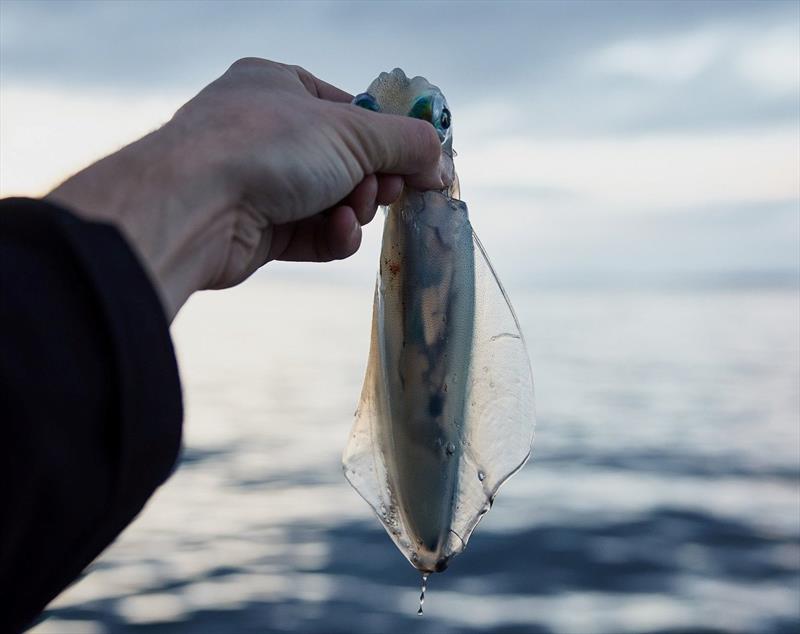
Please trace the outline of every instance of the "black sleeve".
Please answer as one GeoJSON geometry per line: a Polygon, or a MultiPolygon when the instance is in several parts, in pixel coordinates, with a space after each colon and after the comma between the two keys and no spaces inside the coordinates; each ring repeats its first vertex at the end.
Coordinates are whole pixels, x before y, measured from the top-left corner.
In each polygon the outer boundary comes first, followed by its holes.
{"type": "Polygon", "coordinates": [[[110,225],[87,222],[47,202],[27,199],[0,200],[0,633],[24,628],[111,542],[138,513],[152,493],[170,475],[179,453],[182,416],[180,383],[168,326],[159,298],[137,258],[119,232],[110,225]]]}

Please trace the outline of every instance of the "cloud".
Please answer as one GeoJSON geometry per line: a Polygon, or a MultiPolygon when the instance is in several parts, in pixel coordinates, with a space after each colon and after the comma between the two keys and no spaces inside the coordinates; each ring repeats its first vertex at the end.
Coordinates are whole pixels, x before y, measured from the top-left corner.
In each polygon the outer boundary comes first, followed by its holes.
{"type": "Polygon", "coordinates": [[[158,95],[144,95],[134,99],[126,99],[96,91],[65,92],[55,89],[14,87],[3,86],[0,99],[0,197],[16,195],[41,196],[74,172],[157,128],[169,119],[182,102],[180,98],[158,95]]]}
{"type": "Polygon", "coordinates": [[[379,71],[401,65],[413,73],[425,74],[466,102],[492,91],[514,97],[543,88],[584,61],[587,55],[629,40],[657,41],[690,33],[702,33],[713,29],[745,27],[756,34],[780,25],[798,23],[798,7],[786,2],[537,2],[531,3],[487,2],[336,2],[156,2],[149,0],[106,2],[17,2],[3,1],[0,25],[0,64],[5,79],[75,87],[93,85],[151,90],[172,86],[194,87],[220,72],[238,56],[257,55],[308,65],[314,71],[356,90],[379,71]]]}
{"type": "Polygon", "coordinates": [[[589,201],[577,204],[568,200],[552,200],[518,190],[504,194],[495,189],[471,188],[467,197],[471,218],[501,278],[511,286],[609,283],[614,284],[642,284],[666,282],[697,282],[728,281],[735,278],[800,285],[800,206],[796,200],[704,207],[691,207],[659,213],[620,212],[589,201]]]}
{"type": "Polygon", "coordinates": [[[776,26],[761,34],[759,40],[752,45],[744,48],[736,54],[734,64],[739,73],[752,84],[770,93],[781,94],[790,94],[797,98],[800,93],[800,35],[798,31],[799,23],[776,26]]]}
{"type": "Polygon", "coordinates": [[[685,33],[668,34],[660,37],[644,39],[640,38],[621,40],[586,56],[587,71],[614,76],[635,78],[644,82],[673,84],[682,83],[702,77],[707,80],[710,75],[716,74],[743,81],[761,92],[780,95],[788,93],[797,98],[800,93],[800,23],[795,22],[794,29],[791,24],[776,24],[765,30],[762,26],[730,25],[685,33]]]}
{"type": "Polygon", "coordinates": [[[532,187],[569,192],[577,199],[592,202],[595,206],[623,211],[635,210],[643,213],[695,206],[771,201],[800,198],[800,127],[789,126],[735,132],[696,134],[653,134],[628,137],[590,137],[583,139],[543,139],[525,136],[509,136],[468,146],[458,157],[459,173],[463,181],[477,187],[532,187]]]}
{"type": "Polygon", "coordinates": [[[692,79],[698,76],[720,57],[724,49],[724,39],[720,33],[710,30],[706,30],[685,34],[671,35],[655,39],[630,39],[616,42],[588,56],[587,61],[588,71],[630,77],[652,82],[681,82],[692,79]]]}
{"type": "Polygon", "coordinates": [[[186,99],[221,73],[239,56],[254,55],[302,64],[324,78],[353,92],[361,91],[378,72],[398,66],[413,74],[424,74],[444,89],[458,122],[467,115],[471,126],[493,134],[496,121],[521,133],[560,137],[669,131],[704,131],[793,122],[797,119],[799,92],[791,88],[798,56],[787,55],[797,47],[800,12],[796,4],[783,2],[577,2],[493,3],[471,2],[381,3],[188,2],[59,2],[3,2],[0,6],[0,81],[3,86],[114,94],[126,100],[177,94],[186,99]]]}
{"type": "MultiPolygon", "coordinates": [[[[799,233],[800,110],[799,57],[800,4],[787,2],[469,2],[381,3],[187,2],[18,2],[0,1],[0,194],[41,195],[70,173],[165,122],[175,109],[240,56],[254,55],[298,63],[352,92],[361,91],[378,72],[400,65],[412,74],[423,74],[442,87],[453,110],[457,164],[472,215],[503,276],[554,278],[567,272],[712,268],[797,268],[799,233]]],[[[374,266],[377,238],[368,234],[365,254],[331,269],[341,271],[374,266]]]]}

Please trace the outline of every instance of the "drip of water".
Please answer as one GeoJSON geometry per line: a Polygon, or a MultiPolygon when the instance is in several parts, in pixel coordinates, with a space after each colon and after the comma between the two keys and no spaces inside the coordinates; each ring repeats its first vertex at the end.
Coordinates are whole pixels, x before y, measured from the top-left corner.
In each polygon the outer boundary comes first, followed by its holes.
{"type": "Polygon", "coordinates": [[[423,607],[425,599],[425,594],[427,586],[427,582],[429,574],[424,572],[422,575],[422,581],[421,592],[419,602],[419,608],[417,614],[419,615],[423,615],[423,607]]]}

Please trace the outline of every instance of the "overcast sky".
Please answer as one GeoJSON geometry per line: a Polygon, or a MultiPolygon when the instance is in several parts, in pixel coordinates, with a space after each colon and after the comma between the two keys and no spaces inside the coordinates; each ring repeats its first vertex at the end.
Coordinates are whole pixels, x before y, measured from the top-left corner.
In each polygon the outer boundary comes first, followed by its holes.
{"type": "MultiPolygon", "coordinates": [[[[0,195],[38,195],[83,164],[161,124],[177,107],[239,57],[253,55],[299,64],[351,92],[361,92],[378,73],[400,65],[409,73],[424,75],[443,89],[453,110],[457,166],[474,224],[503,275],[525,280],[735,275],[782,271],[797,275],[800,259],[800,9],[798,2],[446,3],[296,3],[147,1],[125,2],[3,2],[0,6],[0,195]]],[[[370,268],[378,241],[377,232],[367,233],[365,252],[341,271],[370,268]]]]}

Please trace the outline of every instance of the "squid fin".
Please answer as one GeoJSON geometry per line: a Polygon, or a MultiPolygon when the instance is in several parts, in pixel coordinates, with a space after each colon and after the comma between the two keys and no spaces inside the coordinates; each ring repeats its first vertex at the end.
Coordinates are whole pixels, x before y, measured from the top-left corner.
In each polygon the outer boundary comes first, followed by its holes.
{"type": "Polygon", "coordinates": [[[459,468],[459,501],[450,529],[459,537],[463,549],[476,525],[489,509],[500,486],[523,466],[530,456],[534,433],[535,419],[532,371],[524,339],[517,317],[477,235],[473,231],[475,275],[475,313],[472,350],[463,427],[464,458],[459,468]]]}
{"type": "Polygon", "coordinates": [[[392,539],[404,555],[413,563],[413,551],[410,546],[410,539],[389,482],[387,468],[379,436],[382,431],[376,427],[391,417],[382,360],[381,336],[383,329],[379,278],[376,284],[369,358],[361,395],[350,436],[344,452],[342,463],[344,475],[351,485],[372,508],[392,539]]]}

